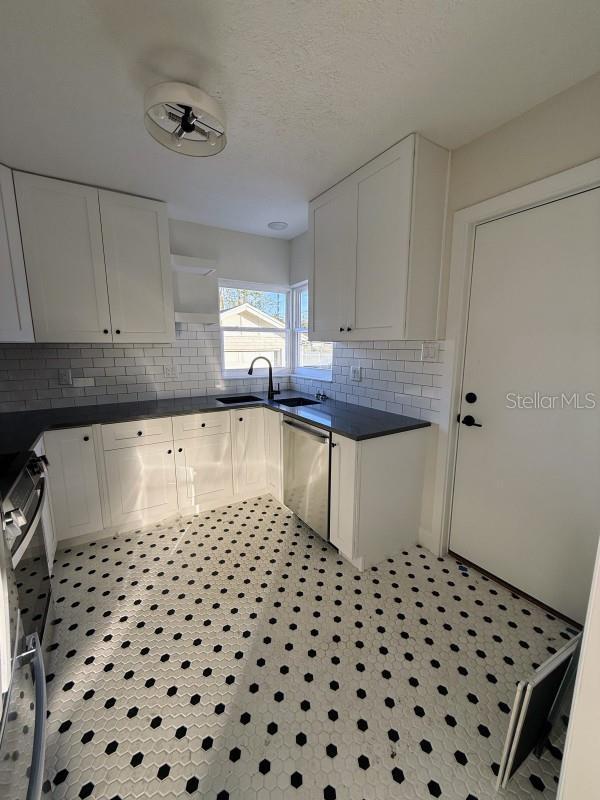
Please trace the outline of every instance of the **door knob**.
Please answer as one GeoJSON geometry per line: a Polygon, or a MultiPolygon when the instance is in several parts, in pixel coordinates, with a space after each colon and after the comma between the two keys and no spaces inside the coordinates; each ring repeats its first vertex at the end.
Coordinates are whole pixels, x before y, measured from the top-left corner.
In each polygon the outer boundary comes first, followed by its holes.
{"type": "Polygon", "coordinates": [[[476,422],[474,417],[471,415],[466,415],[462,418],[461,422],[468,427],[482,427],[482,425],[476,422]]]}

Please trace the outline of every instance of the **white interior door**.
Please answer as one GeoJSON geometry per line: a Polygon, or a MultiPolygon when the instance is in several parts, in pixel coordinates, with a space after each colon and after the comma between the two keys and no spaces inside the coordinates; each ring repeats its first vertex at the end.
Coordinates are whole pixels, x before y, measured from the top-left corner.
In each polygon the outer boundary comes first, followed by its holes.
{"type": "Polygon", "coordinates": [[[451,550],[578,622],[584,620],[600,520],[600,188],[480,225],[476,230],[463,385],[461,416],[470,415],[483,427],[460,425],[455,478],[450,541],[451,550]],[[577,409],[567,403],[575,394],[582,405],[592,405],[586,394],[594,392],[596,407],[577,409]],[[468,391],[477,394],[475,403],[464,400],[468,391]]]}

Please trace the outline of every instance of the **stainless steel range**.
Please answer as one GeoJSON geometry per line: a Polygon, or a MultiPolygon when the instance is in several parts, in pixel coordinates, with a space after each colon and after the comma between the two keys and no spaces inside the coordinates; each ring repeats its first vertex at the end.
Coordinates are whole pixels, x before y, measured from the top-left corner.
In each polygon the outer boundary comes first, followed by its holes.
{"type": "Polygon", "coordinates": [[[2,502],[0,546],[0,687],[2,698],[0,725],[0,797],[15,800],[40,800],[45,751],[46,701],[45,674],[41,644],[51,595],[50,574],[41,519],[47,500],[47,483],[44,457],[37,457],[33,452],[10,493],[2,502]]]}

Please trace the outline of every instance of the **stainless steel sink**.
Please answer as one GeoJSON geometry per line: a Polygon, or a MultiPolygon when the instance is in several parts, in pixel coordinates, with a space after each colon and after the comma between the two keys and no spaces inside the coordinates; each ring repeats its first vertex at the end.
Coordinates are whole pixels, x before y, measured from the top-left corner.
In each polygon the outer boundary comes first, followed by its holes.
{"type": "Polygon", "coordinates": [[[320,403],[318,401],[300,397],[294,397],[290,398],[282,399],[275,401],[280,405],[291,407],[306,406],[318,404],[320,403]]]}
{"type": "Polygon", "coordinates": [[[262,398],[252,395],[233,395],[235,396],[217,397],[218,402],[229,405],[252,402],[262,402],[262,398]]]}

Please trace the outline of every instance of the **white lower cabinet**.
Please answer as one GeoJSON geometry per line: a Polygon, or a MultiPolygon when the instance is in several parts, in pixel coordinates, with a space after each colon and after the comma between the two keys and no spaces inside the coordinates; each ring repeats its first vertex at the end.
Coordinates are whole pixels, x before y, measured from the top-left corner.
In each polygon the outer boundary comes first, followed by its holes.
{"type": "Polygon", "coordinates": [[[266,479],[266,486],[268,490],[279,502],[283,502],[282,479],[282,433],[281,428],[282,414],[269,409],[264,409],[265,453],[266,479]]]}
{"type": "MultiPolygon", "coordinates": [[[[229,433],[219,433],[175,441],[175,456],[178,504],[180,509],[203,509],[216,507],[230,501],[233,497],[233,474],[231,437],[229,433]]],[[[225,416],[227,412],[220,412],[218,416],[225,416]]]]}
{"type": "Polygon", "coordinates": [[[172,442],[161,443],[134,446],[111,450],[104,453],[107,491],[112,526],[122,526],[128,524],[144,524],[177,511],[177,491],[175,469],[175,460],[172,442]]]}
{"type": "Polygon", "coordinates": [[[91,427],[84,427],[50,431],[44,434],[45,451],[49,462],[48,471],[53,515],[57,539],[61,540],[101,530],[103,523],[94,442],[91,427]]]}
{"type": "Polygon", "coordinates": [[[330,530],[330,540],[348,560],[361,570],[381,561],[418,541],[421,512],[425,461],[430,427],[355,442],[337,434],[332,435],[330,530]]]}
{"type": "Polygon", "coordinates": [[[265,411],[262,407],[258,408],[243,409],[231,412],[231,423],[233,454],[234,490],[236,495],[251,496],[255,493],[260,493],[266,489],[265,451],[264,418],[265,411]]]}

